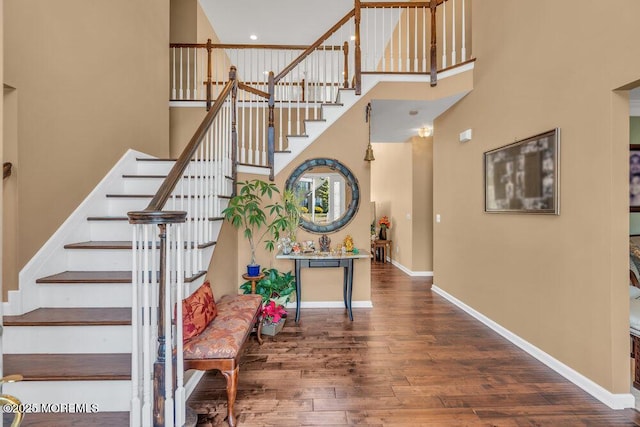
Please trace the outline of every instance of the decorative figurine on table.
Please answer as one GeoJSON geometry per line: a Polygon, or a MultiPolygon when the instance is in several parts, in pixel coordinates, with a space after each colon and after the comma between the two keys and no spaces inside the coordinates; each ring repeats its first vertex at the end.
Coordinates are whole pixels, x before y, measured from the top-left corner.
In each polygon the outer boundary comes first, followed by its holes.
{"type": "Polygon", "coordinates": [[[298,242],[294,242],[292,246],[292,250],[294,254],[300,254],[301,250],[300,244],[298,242]]]}
{"type": "Polygon", "coordinates": [[[331,239],[325,234],[323,234],[319,239],[320,251],[323,252],[329,252],[330,250],[331,239]]]}
{"type": "Polygon", "coordinates": [[[352,237],[349,235],[348,234],[345,238],[343,243],[345,248],[347,252],[352,252],[354,248],[354,245],[352,237]]]}

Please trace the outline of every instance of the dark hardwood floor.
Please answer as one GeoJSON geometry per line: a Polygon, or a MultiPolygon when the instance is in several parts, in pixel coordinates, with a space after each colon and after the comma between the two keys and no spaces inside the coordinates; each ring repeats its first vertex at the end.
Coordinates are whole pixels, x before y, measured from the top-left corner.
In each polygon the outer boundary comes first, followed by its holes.
{"type": "MultiPolygon", "coordinates": [[[[241,426],[564,426],[640,426],[640,414],[633,409],[612,410],[448,302],[430,291],[431,278],[411,278],[389,264],[372,265],[372,291],[373,309],[354,309],[354,322],[349,321],[344,309],[302,309],[301,320],[297,326],[291,317],[281,333],[274,337],[266,337],[261,347],[252,339],[246,349],[240,370],[236,412],[241,426]]],[[[225,425],[225,382],[220,374],[207,373],[187,403],[198,413],[200,427],[225,425]]]]}

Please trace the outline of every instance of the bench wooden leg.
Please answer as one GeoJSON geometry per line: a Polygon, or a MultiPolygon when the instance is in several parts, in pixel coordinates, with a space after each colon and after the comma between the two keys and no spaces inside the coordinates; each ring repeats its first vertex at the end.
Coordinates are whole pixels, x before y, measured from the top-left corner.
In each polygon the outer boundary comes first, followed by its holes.
{"type": "Polygon", "coordinates": [[[222,371],[222,374],[225,376],[227,384],[227,397],[228,411],[227,420],[230,427],[236,427],[236,419],[234,413],[234,404],[236,399],[238,380],[238,373],[239,367],[237,366],[232,370],[226,371],[222,371]]]}
{"type": "Polygon", "coordinates": [[[260,316],[257,323],[258,323],[256,334],[257,342],[258,340],[259,345],[262,345],[263,343],[263,339],[261,334],[263,322],[262,321],[262,316],[260,316]]]}
{"type": "Polygon", "coordinates": [[[633,335],[634,349],[634,375],[633,386],[638,389],[640,389],[640,338],[633,335]]]}

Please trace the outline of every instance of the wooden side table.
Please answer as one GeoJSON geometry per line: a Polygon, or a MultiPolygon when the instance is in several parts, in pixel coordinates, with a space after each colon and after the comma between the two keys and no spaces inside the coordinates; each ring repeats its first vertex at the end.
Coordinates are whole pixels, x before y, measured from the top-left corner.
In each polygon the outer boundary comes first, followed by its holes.
{"type": "Polygon", "coordinates": [[[371,242],[371,251],[374,255],[374,262],[376,259],[375,255],[379,248],[382,252],[381,257],[381,262],[385,263],[388,254],[390,263],[392,260],[392,240],[376,240],[371,242]]]}
{"type": "Polygon", "coordinates": [[[254,294],[256,293],[256,283],[263,279],[265,277],[265,273],[261,273],[257,276],[250,276],[246,273],[242,275],[243,280],[251,281],[251,293],[254,294]]]}

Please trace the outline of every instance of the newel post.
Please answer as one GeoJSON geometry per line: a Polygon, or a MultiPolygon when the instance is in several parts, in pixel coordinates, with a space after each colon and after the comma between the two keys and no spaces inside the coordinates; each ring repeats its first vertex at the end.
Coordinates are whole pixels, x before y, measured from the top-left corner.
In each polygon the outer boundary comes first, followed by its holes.
{"type": "Polygon", "coordinates": [[[348,64],[348,60],[349,46],[347,41],[345,41],[343,45],[344,59],[344,73],[343,86],[345,89],[349,87],[349,79],[348,77],[349,73],[348,64]]]}
{"type": "MultiPolygon", "coordinates": [[[[355,28],[354,32],[355,36],[355,50],[354,54],[355,68],[355,95],[361,95],[361,57],[360,34],[361,6],[360,0],[355,0],[355,16],[354,18],[355,28]]],[[[432,0],[433,3],[436,0],[432,0]]]]}
{"type": "Polygon", "coordinates": [[[436,30],[437,0],[430,0],[430,4],[431,28],[431,34],[430,57],[430,84],[432,87],[437,85],[437,41],[436,30]]]}
{"type": "Polygon", "coordinates": [[[269,177],[270,181],[274,181],[274,163],[275,141],[274,114],[274,105],[275,83],[273,71],[270,71],[268,78],[268,91],[269,95],[268,104],[269,111],[268,120],[268,164],[270,168],[270,173],[269,177]]]}
{"type": "Polygon", "coordinates": [[[212,103],[212,44],[211,39],[208,39],[206,47],[207,51],[207,71],[206,94],[206,111],[210,110],[212,103]]]}

